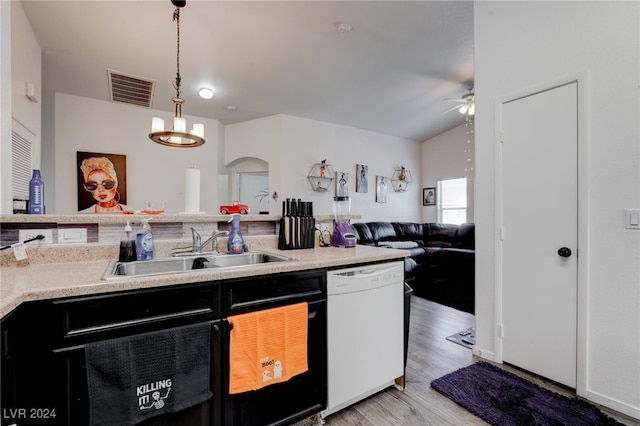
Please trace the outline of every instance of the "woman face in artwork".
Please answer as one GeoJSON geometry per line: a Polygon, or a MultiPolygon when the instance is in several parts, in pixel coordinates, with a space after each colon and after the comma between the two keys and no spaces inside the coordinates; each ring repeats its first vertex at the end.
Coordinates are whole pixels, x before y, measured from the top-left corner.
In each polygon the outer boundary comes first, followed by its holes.
{"type": "Polygon", "coordinates": [[[96,201],[101,204],[108,203],[116,198],[117,190],[117,180],[108,173],[102,170],[95,170],[90,172],[84,185],[85,189],[90,192],[96,201]]]}

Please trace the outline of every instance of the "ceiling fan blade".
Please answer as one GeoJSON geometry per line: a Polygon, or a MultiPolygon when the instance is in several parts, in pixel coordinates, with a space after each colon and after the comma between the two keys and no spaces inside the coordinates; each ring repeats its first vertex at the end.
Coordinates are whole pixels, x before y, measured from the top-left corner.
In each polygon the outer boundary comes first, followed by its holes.
{"type": "Polygon", "coordinates": [[[442,112],[441,114],[444,114],[455,110],[459,110],[461,106],[462,105],[457,105],[453,107],[442,112]]]}
{"type": "Polygon", "coordinates": [[[467,103],[467,101],[466,99],[452,98],[445,98],[442,100],[451,101],[452,101],[460,103],[467,103]]]}

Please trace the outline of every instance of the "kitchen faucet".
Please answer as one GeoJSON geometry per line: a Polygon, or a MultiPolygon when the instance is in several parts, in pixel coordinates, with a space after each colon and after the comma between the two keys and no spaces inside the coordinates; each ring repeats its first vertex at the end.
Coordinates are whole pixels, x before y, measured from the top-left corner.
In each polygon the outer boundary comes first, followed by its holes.
{"type": "Polygon", "coordinates": [[[214,230],[209,238],[203,242],[201,242],[201,237],[199,233],[191,226],[193,244],[191,252],[196,254],[201,253],[202,249],[210,242],[212,243],[212,253],[217,253],[217,237],[225,235],[228,235],[228,231],[220,231],[214,230]]]}

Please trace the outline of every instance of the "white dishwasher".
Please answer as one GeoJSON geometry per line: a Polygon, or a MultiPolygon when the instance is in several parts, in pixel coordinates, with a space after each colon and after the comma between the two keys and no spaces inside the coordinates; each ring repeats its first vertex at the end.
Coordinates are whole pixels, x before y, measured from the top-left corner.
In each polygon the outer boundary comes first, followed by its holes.
{"type": "Polygon", "coordinates": [[[328,271],[327,282],[328,397],[326,410],[320,414],[325,417],[396,383],[396,379],[404,376],[404,269],[403,262],[385,263],[328,271]]]}

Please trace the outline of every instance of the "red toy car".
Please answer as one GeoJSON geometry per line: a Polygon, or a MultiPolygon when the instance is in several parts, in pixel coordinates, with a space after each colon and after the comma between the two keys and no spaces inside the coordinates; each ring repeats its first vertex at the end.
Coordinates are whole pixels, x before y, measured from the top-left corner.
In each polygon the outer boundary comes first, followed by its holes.
{"type": "Polygon", "coordinates": [[[245,204],[242,204],[238,201],[233,201],[232,205],[221,205],[220,208],[220,213],[223,214],[232,214],[234,213],[245,214],[249,213],[249,206],[245,204]]]}

